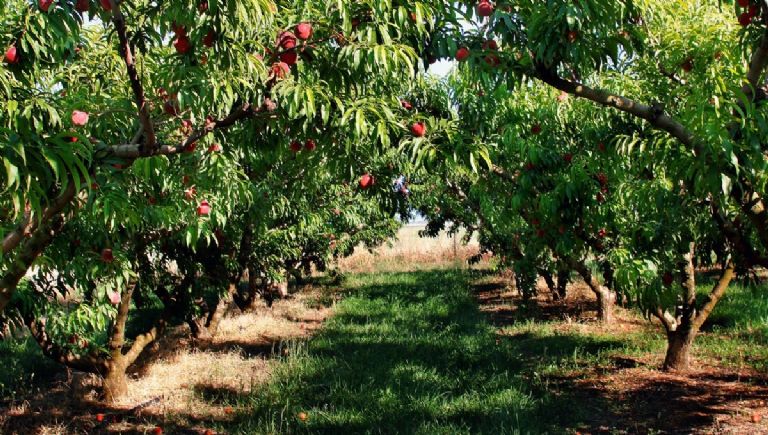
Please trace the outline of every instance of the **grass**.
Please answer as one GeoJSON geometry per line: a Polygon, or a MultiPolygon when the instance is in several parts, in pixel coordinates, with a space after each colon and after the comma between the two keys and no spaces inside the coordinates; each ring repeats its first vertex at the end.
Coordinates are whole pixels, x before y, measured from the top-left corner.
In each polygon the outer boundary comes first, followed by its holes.
{"type": "Polygon", "coordinates": [[[421,271],[450,268],[462,268],[470,257],[479,253],[479,245],[475,237],[466,245],[461,242],[466,233],[462,231],[452,236],[444,232],[433,238],[423,238],[418,235],[424,226],[409,226],[401,227],[393,244],[385,244],[370,251],[364,246],[358,246],[350,257],[340,259],[338,263],[339,270],[345,273],[367,273],[399,271],[403,272],[416,270],[421,271]]]}
{"type": "Polygon", "coordinates": [[[740,283],[735,283],[730,286],[723,299],[719,302],[704,328],[703,332],[697,339],[696,343],[700,352],[706,355],[719,360],[728,365],[740,367],[746,366],[754,368],[762,372],[768,372],[768,290],[767,286],[744,285],[740,283]]]}
{"type": "Polygon", "coordinates": [[[0,340],[0,390],[0,399],[14,400],[18,397],[23,397],[37,391],[47,382],[51,380],[52,374],[61,370],[59,366],[51,360],[44,356],[40,348],[35,341],[30,338],[18,339],[0,340]]]}
{"type": "MultiPolygon", "coordinates": [[[[188,352],[182,348],[153,363],[132,386],[131,403],[161,396],[170,400],[146,424],[161,424],[171,432],[177,429],[196,430],[214,425],[227,433],[405,433],[424,434],[487,433],[492,434],[593,432],[604,426],[615,433],[653,431],[660,412],[668,406],[680,410],[675,425],[687,427],[689,416],[699,416],[692,424],[705,431],[712,426],[713,409],[724,404],[709,395],[724,386],[744,385],[743,393],[722,392],[722,397],[748,397],[763,390],[749,390],[756,378],[748,370],[767,371],[768,295],[764,287],[732,286],[695,343],[695,361],[717,371],[701,371],[687,378],[658,373],[666,344],[660,328],[631,311],[621,311],[619,324],[607,327],[557,317],[541,320],[546,308],[518,307],[502,326],[494,326],[476,297],[474,284],[489,288],[495,278],[480,271],[463,271],[440,268],[426,271],[347,275],[342,288],[323,286],[297,300],[282,301],[271,310],[228,318],[222,328],[222,342],[205,351],[188,352]],[[656,397],[663,391],[674,401],[656,400],[658,408],[638,410],[651,394],[656,397]],[[331,310],[333,314],[308,341],[309,326],[314,330],[331,310]],[[722,382],[712,378],[697,385],[700,375],[722,375],[722,382]],[[727,374],[738,373],[735,384],[727,374]]],[[[34,343],[25,340],[0,342],[0,387],[7,398],[32,393],[31,373],[54,373],[56,366],[44,359],[34,343]]],[[[739,408],[730,404],[727,413],[739,408]]]]}
{"type": "Polygon", "coordinates": [[[469,291],[468,275],[453,271],[420,272],[353,276],[348,284],[351,293],[337,306],[336,312],[317,337],[296,349],[276,370],[270,383],[252,395],[233,398],[233,405],[245,410],[227,430],[232,433],[538,433],[581,422],[583,408],[559,406],[563,400],[533,381],[534,369],[550,364],[557,365],[578,355],[619,347],[620,343],[608,339],[564,336],[550,333],[532,334],[521,340],[505,340],[497,344],[496,330],[489,324],[469,291]],[[309,417],[303,422],[299,416],[303,412],[309,417]],[[552,406],[558,409],[557,416],[552,415],[552,406]]]}

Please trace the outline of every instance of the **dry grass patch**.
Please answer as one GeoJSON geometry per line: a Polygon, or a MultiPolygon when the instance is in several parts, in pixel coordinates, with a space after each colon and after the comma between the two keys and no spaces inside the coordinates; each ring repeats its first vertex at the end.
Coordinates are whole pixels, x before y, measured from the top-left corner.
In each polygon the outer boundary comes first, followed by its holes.
{"type": "Polygon", "coordinates": [[[466,267],[468,259],[480,252],[479,243],[474,239],[467,244],[462,243],[464,232],[452,236],[444,232],[437,237],[420,237],[419,232],[425,227],[409,225],[400,229],[396,239],[393,243],[370,250],[363,246],[357,247],[351,256],[339,260],[338,265],[341,271],[347,273],[364,273],[418,271],[457,267],[461,268],[466,267]]]}
{"type": "Polygon", "coordinates": [[[230,420],[240,411],[229,405],[233,398],[248,394],[269,380],[273,367],[280,362],[276,359],[295,346],[296,341],[306,337],[322,326],[322,322],[332,313],[333,308],[316,306],[313,302],[321,290],[308,287],[290,299],[275,301],[272,308],[263,307],[252,313],[234,312],[223,319],[217,336],[209,342],[192,343],[185,327],[174,329],[152,346],[135,371],[130,375],[128,395],[116,404],[106,407],[98,402],[97,393],[99,381],[95,376],[75,373],[67,379],[61,379],[42,393],[0,410],[0,433],[19,434],[119,433],[150,433],[157,426],[163,427],[166,433],[204,433],[208,424],[230,420]]]}

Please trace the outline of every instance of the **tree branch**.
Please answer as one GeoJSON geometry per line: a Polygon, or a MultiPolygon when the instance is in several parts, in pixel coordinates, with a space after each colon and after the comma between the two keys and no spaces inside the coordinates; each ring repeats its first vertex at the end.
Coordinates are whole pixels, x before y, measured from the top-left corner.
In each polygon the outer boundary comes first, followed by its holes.
{"type": "Polygon", "coordinates": [[[750,99],[754,98],[754,93],[760,84],[760,80],[766,67],[768,67],[768,30],[766,30],[761,37],[760,42],[758,46],[753,53],[751,58],[747,75],[747,82],[742,89],[742,92],[750,99]]]}
{"type": "Polygon", "coordinates": [[[666,332],[669,333],[674,331],[675,327],[670,320],[666,315],[666,314],[661,307],[656,307],[656,310],[651,310],[651,314],[659,319],[666,332]]]}
{"type": "Polygon", "coordinates": [[[76,192],[74,182],[70,181],[66,189],[47,206],[43,211],[39,219],[32,219],[31,212],[26,212],[16,229],[11,232],[3,239],[2,252],[5,254],[14,249],[23,241],[25,237],[34,234],[38,227],[39,223],[48,221],[55,215],[61,212],[74,197],[76,192]]]}
{"type": "Polygon", "coordinates": [[[142,85],[140,81],[127,35],[125,20],[120,10],[120,6],[117,0],[109,0],[112,8],[112,20],[114,24],[118,35],[120,46],[120,53],[125,61],[128,77],[134,94],[135,102],[139,111],[139,118],[144,131],[145,142],[142,149],[150,154],[154,152],[156,141],[156,137],[152,121],[142,85]]]}
{"type": "Polygon", "coordinates": [[[696,142],[694,135],[684,126],[679,122],[665,113],[661,107],[643,104],[622,96],[598,89],[594,89],[582,84],[566,80],[558,76],[554,71],[540,67],[536,71],[536,77],[553,87],[573,95],[584,98],[605,106],[612,107],[647,121],[656,128],[666,131],[685,145],[693,149],[698,154],[702,153],[700,147],[696,142]]]}
{"type": "Polygon", "coordinates": [[[0,281],[0,313],[7,306],[19,281],[23,278],[33,263],[47,246],[49,245],[56,233],[60,230],[63,225],[64,221],[63,217],[59,216],[50,221],[50,225],[44,225],[36,230],[33,235],[22,244],[21,251],[16,258],[0,281]]]}
{"type": "Polygon", "coordinates": [[[26,322],[32,336],[38,344],[45,355],[55,361],[73,369],[91,373],[102,373],[105,369],[103,359],[92,353],[79,356],[74,354],[70,351],[56,344],[47,333],[44,321],[28,318],[26,322]]]}
{"type": "Polygon", "coordinates": [[[107,147],[107,156],[128,159],[134,159],[159,155],[173,155],[182,153],[187,146],[203,138],[215,130],[225,129],[233,125],[240,120],[251,117],[256,113],[249,103],[244,103],[236,109],[225,118],[209,123],[195,131],[178,145],[159,144],[151,151],[150,151],[138,144],[132,143],[115,145],[107,147]]]}
{"type": "Polygon", "coordinates": [[[697,332],[709,316],[716,305],[723,296],[735,274],[735,265],[733,261],[729,261],[723,271],[718,281],[709,294],[705,303],[696,315],[692,322],[692,329],[697,332]]]}

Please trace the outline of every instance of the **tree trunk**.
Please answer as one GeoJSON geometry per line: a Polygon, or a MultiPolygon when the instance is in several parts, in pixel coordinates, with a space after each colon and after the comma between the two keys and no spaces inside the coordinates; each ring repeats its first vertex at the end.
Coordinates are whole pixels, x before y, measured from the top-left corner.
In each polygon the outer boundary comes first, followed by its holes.
{"type": "Polygon", "coordinates": [[[664,370],[684,371],[690,369],[691,349],[693,342],[701,327],[725,292],[734,275],[735,266],[733,262],[729,260],[718,281],[710,292],[704,305],[697,311],[696,296],[695,269],[693,260],[695,251],[695,244],[691,243],[689,252],[684,256],[685,260],[683,267],[684,278],[682,283],[683,293],[682,308],[676,318],[662,307],[658,307],[652,314],[658,318],[666,330],[668,345],[663,367],[664,370]]]}
{"type": "Polygon", "coordinates": [[[599,285],[599,289],[595,291],[597,298],[597,316],[599,321],[606,324],[613,323],[614,319],[615,303],[615,294],[605,287],[599,285]]]}
{"type": "Polygon", "coordinates": [[[559,299],[555,282],[553,277],[551,273],[545,269],[538,269],[539,274],[544,280],[553,297],[553,300],[557,300],[559,299]]]}
{"type": "Polygon", "coordinates": [[[683,330],[671,331],[667,334],[668,345],[663,367],[664,370],[685,371],[689,369],[690,365],[690,352],[696,333],[688,328],[683,330]]]}
{"type": "Polygon", "coordinates": [[[227,293],[221,297],[212,311],[206,312],[203,316],[195,318],[190,318],[187,322],[190,327],[193,338],[200,340],[208,340],[212,338],[216,335],[220,322],[229,310],[231,304],[237,289],[237,283],[231,282],[228,287],[227,293]]]}
{"type": "MultiPolygon", "coordinates": [[[[112,360],[107,365],[106,373],[103,374],[103,381],[102,388],[104,396],[104,400],[109,403],[113,403],[115,402],[127,394],[128,390],[125,361],[118,361],[112,360]]],[[[123,360],[124,356],[118,359],[123,360]]]]}
{"type": "Polygon", "coordinates": [[[597,317],[600,322],[605,323],[612,323],[614,318],[615,294],[608,288],[602,285],[594,276],[584,262],[580,261],[572,261],[571,265],[581,276],[596,296],[597,300],[597,317]]]}
{"type": "Polygon", "coordinates": [[[127,393],[127,381],[126,372],[129,366],[133,364],[146,347],[155,340],[165,326],[165,319],[161,318],[149,331],[136,337],[128,350],[124,353],[126,345],[125,331],[133,293],[137,284],[133,281],[123,290],[117,314],[112,328],[108,345],[110,355],[101,372],[103,379],[103,391],[105,401],[110,403],[116,401],[127,393]]]}
{"type": "Polygon", "coordinates": [[[1,313],[10,302],[13,294],[19,282],[26,274],[34,262],[52,242],[54,238],[61,229],[64,223],[63,216],[53,217],[50,222],[45,223],[36,230],[28,239],[24,240],[14,261],[0,280],[0,311],[1,313]]]}
{"type": "Polygon", "coordinates": [[[567,295],[567,285],[569,281],[570,277],[570,270],[559,270],[557,276],[557,284],[556,291],[558,298],[562,300],[566,299],[567,295]]]}

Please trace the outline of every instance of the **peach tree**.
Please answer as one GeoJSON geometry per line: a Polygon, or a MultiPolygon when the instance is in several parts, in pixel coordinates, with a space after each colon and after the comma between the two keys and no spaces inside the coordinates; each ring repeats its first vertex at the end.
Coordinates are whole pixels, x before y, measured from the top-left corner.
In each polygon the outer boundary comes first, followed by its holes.
{"type": "MultiPolygon", "coordinates": [[[[105,1],[58,1],[41,3],[13,0],[1,5],[5,48],[0,74],[0,156],[3,162],[2,224],[3,254],[0,275],[0,311],[14,300],[46,353],[60,362],[104,375],[107,399],[118,398],[125,390],[125,370],[173,317],[183,316],[188,305],[175,305],[171,296],[185,288],[184,277],[167,273],[202,252],[213,249],[206,261],[236,262],[244,241],[267,234],[271,225],[296,225],[298,213],[307,211],[319,230],[328,210],[311,210],[312,193],[281,198],[284,214],[264,211],[275,205],[264,198],[265,190],[281,188],[264,168],[277,167],[291,157],[292,142],[313,140],[318,150],[303,162],[329,192],[335,188],[327,174],[352,185],[364,170],[360,156],[374,158],[394,151],[401,140],[410,141],[415,122],[398,99],[420,67],[432,19],[443,6],[441,2],[341,2],[203,1],[190,8],[189,2],[105,1]],[[125,332],[132,313],[145,321],[146,329],[130,336],[125,332]],[[249,234],[243,225],[242,213],[265,225],[249,234]],[[14,291],[27,274],[34,274],[33,286],[20,294],[14,291]],[[148,316],[132,308],[154,304],[161,308],[148,316]],[[89,331],[94,339],[84,344],[75,334],[89,331]],[[231,237],[224,253],[218,248],[221,235],[231,237]],[[185,249],[163,249],[164,242],[185,249]]],[[[372,204],[359,210],[360,220],[383,215],[372,204]]],[[[237,280],[237,266],[222,268],[221,281],[237,280]]],[[[301,178],[306,168],[292,164],[283,178],[301,178]]],[[[375,240],[392,230],[384,227],[365,237],[375,240]]]]}
{"type": "MultiPolygon", "coordinates": [[[[647,162],[655,186],[640,186],[630,178],[626,185],[636,187],[621,200],[632,213],[613,217],[619,241],[637,239],[645,231],[645,244],[661,239],[648,233],[648,221],[635,218],[644,215],[635,201],[648,201],[658,207],[655,214],[665,226],[678,245],[661,255],[647,257],[649,251],[617,250],[625,266],[635,262],[635,272],[621,278],[625,286],[638,284],[651,294],[665,286],[674,286],[678,294],[675,311],[649,309],[667,330],[670,348],[665,367],[685,370],[691,342],[734,276],[736,265],[747,268],[764,264],[766,247],[766,215],[762,197],[765,174],[762,145],[764,132],[764,76],[768,58],[768,39],[765,4],[761,2],[686,2],[585,0],[577,2],[502,1],[458,4],[447,21],[460,17],[469,23],[464,27],[446,26],[433,36],[433,46],[439,56],[455,58],[474,82],[487,88],[484,92],[522,98],[529,87],[549,86],[560,99],[576,98],[593,104],[595,109],[621,116],[622,124],[639,122],[644,133],[619,143],[631,163],[647,162]],[[721,253],[722,273],[704,300],[697,300],[695,268],[698,259],[706,260],[714,247],[721,253]],[[661,286],[651,283],[660,275],[666,278],[661,286]],[[691,222],[688,227],[669,222],[691,222]],[[666,273],[652,270],[662,266],[666,273]],[[654,267],[644,267],[648,260],[654,267]]],[[[546,130],[546,121],[534,126],[529,120],[518,127],[518,137],[546,130]]],[[[615,122],[607,121],[606,130],[617,127],[615,122]]],[[[580,122],[607,117],[595,115],[580,122]]]]}

